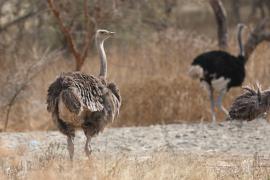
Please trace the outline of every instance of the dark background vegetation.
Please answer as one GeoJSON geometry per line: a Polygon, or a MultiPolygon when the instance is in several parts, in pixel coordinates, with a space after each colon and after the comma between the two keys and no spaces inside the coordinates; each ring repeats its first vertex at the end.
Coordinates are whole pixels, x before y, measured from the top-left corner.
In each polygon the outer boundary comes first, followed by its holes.
{"type": "MultiPolygon", "coordinates": [[[[207,95],[197,82],[192,81],[187,75],[188,68],[194,57],[200,53],[209,50],[218,49],[217,42],[215,17],[207,0],[135,0],[89,0],[86,7],[84,0],[62,0],[54,2],[59,11],[65,26],[69,29],[78,50],[83,48],[86,37],[90,38],[90,44],[87,57],[81,71],[91,74],[97,74],[99,67],[99,63],[93,40],[93,35],[96,29],[103,28],[117,32],[116,37],[107,41],[105,47],[108,56],[109,72],[109,79],[116,82],[120,88],[123,100],[120,117],[112,126],[134,126],[161,123],[199,122],[203,120],[210,120],[207,95]],[[89,24],[85,23],[84,7],[88,9],[89,24]]],[[[33,0],[0,0],[0,122],[3,129],[8,119],[8,130],[13,131],[38,130],[47,130],[55,128],[46,109],[46,93],[48,86],[60,72],[75,71],[75,62],[65,38],[59,28],[59,24],[47,5],[47,1],[33,0]]],[[[223,0],[227,13],[229,33],[229,51],[233,54],[238,54],[238,49],[235,37],[236,23],[243,22],[249,27],[244,35],[245,41],[250,30],[259,20],[270,15],[270,3],[266,0],[223,0]]],[[[270,60],[269,43],[262,43],[251,56],[247,65],[247,77],[244,84],[252,84],[258,79],[266,89],[270,84],[270,60]]],[[[227,96],[225,106],[228,107],[234,96],[241,92],[240,87],[230,91],[227,96]]],[[[220,113],[219,120],[224,120],[224,116],[220,113]]]]}

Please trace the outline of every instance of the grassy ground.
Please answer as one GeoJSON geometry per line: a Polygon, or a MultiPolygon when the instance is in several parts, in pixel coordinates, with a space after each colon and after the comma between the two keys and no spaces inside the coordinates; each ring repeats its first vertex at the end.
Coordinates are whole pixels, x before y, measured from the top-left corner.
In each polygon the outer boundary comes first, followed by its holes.
{"type": "Polygon", "coordinates": [[[53,151],[41,158],[35,158],[35,160],[30,163],[23,162],[17,159],[14,155],[8,161],[1,158],[0,173],[1,179],[54,179],[108,179],[178,179],[186,179],[199,180],[203,179],[207,180],[216,179],[269,179],[270,175],[269,159],[255,155],[253,157],[220,155],[203,155],[187,153],[182,153],[178,154],[171,152],[158,152],[150,156],[140,157],[132,156],[128,154],[114,155],[94,154],[90,159],[76,160],[72,163],[67,159],[54,156],[53,151]]]}

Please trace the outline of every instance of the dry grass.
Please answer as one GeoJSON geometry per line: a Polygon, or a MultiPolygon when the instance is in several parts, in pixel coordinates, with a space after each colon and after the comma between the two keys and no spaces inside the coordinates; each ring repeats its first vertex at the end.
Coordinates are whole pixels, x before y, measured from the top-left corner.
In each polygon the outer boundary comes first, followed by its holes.
{"type": "Polygon", "coordinates": [[[53,180],[66,179],[115,179],[119,180],[124,179],[138,179],[142,180],[155,179],[180,179],[199,180],[203,179],[207,180],[216,179],[269,179],[270,172],[269,159],[255,155],[253,157],[220,155],[204,155],[185,153],[176,154],[172,152],[157,152],[151,155],[145,156],[136,156],[128,154],[109,155],[107,154],[93,154],[90,159],[76,160],[72,163],[64,157],[55,156],[53,151],[48,150],[48,153],[46,153],[41,157],[33,157],[32,159],[22,160],[20,159],[19,154],[10,154],[4,158],[2,152],[0,157],[0,179],[38,179],[42,180],[49,179],[53,180]]]}
{"type": "MultiPolygon", "coordinates": [[[[155,33],[146,41],[141,39],[141,48],[135,48],[127,46],[123,48],[111,48],[107,47],[108,51],[109,65],[109,78],[114,81],[119,85],[123,99],[123,103],[119,119],[112,125],[117,126],[127,126],[146,125],[160,123],[195,122],[202,120],[210,120],[208,104],[208,98],[205,91],[200,87],[199,82],[191,80],[187,75],[187,71],[193,58],[200,53],[209,50],[215,49],[217,43],[211,40],[211,39],[182,31],[169,30],[165,32],[155,33]]],[[[54,126],[51,121],[50,115],[46,112],[46,101],[47,87],[55,78],[60,72],[72,70],[73,62],[67,58],[60,58],[47,66],[37,75],[26,89],[18,98],[11,112],[9,130],[43,130],[50,129],[54,126]]],[[[270,66],[268,44],[263,44],[257,48],[247,65],[247,77],[244,84],[254,83],[258,79],[265,89],[269,84],[270,66]]],[[[99,68],[99,62],[97,57],[93,55],[87,61],[84,67],[83,71],[96,75],[99,68]]],[[[231,90],[228,94],[225,101],[225,107],[228,107],[235,96],[240,93],[241,89],[237,88],[231,90]]],[[[236,45],[232,39],[230,52],[237,54],[236,45]]],[[[4,65],[1,71],[4,77],[8,70],[4,65]]],[[[220,112],[219,120],[224,119],[224,115],[220,112]]],[[[3,122],[5,118],[1,116],[3,122]]]]}

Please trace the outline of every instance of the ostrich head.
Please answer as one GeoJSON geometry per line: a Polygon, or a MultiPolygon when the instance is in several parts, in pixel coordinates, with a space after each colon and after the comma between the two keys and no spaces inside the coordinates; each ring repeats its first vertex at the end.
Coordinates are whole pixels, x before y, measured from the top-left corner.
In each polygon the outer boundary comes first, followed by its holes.
{"type": "Polygon", "coordinates": [[[95,35],[96,39],[97,40],[100,42],[102,42],[111,37],[116,33],[114,32],[112,32],[104,29],[100,29],[96,31],[96,37],[95,35]]]}
{"type": "Polygon", "coordinates": [[[243,30],[241,29],[248,27],[246,25],[242,23],[238,23],[237,26],[238,31],[243,30]]]}

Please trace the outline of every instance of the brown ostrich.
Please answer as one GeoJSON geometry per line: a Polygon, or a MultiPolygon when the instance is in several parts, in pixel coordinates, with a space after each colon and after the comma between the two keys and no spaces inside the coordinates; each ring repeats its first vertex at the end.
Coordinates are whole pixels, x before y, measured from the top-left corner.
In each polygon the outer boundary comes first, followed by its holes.
{"type": "Polygon", "coordinates": [[[92,137],[102,131],[107,124],[112,122],[118,115],[121,103],[121,98],[119,90],[115,84],[111,82],[107,82],[107,60],[103,45],[105,40],[112,36],[115,33],[105,30],[97,30],[95,37],[96,44],[100,58],[100,73],[98,77],[78,72],[74,72],[62,73],[50,86],[48,90],[47,105],[48,103],[47,109],[52,115],[53,120],[59,129],[61,133],[67,136],[67,146],[71,160],[73,159],[75,130],[81,128],[82,128],[86,136],[85,152],[88,157],[91,153],[90,141],[92,137]]]}
{"type": "Polygon", "coordinates": [[[270,108],[270,90],[266,90],[262,91],[260,86],[257,82],[257,90],[254,89],[256,88],[250,87],[244,87],[245,92],[241,95],[235,99],[229,111],[229,118],[232,120],[245,120],[250,121],[264,115],[270,108]]]}

